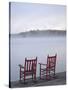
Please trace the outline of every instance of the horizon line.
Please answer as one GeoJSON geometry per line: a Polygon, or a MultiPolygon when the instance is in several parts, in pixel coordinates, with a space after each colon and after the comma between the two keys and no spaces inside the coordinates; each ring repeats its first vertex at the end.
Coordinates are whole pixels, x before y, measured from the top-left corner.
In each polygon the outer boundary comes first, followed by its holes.
{"type": "Polygon", "coordinates": [[[66,29],[48,29],[44,30],[43,28],[43,30],[37,29],[35,30],[31,30],[19,32],[13,33],[10,32],[12,31],[9,31],[9,34],[17,34],[26,32],[35,31],[66,31],[66,29]]]}

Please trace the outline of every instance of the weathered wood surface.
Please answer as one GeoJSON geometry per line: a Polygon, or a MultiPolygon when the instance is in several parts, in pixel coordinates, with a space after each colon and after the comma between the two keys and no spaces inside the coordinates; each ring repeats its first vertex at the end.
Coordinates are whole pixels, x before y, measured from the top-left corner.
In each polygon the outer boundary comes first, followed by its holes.
{"type": "Polygon", "coordinates": [[[23,80],[22,82],[17,81],[13,82],[11,82],[11,88],[15,88],[26,87],[34,87],[41,86],[45,86],[58,85],[65,85],[66,83],[66,72],[60,72],[62,73],[58,73],[57,72],[56,77],[55,79],[52,79],[48,81],[44,79],[45,80],[40,80],[38,76],[37,79],[37,81],[32,81],[32,79],[27,80],[25,84],[24,84],[23,80]]]}

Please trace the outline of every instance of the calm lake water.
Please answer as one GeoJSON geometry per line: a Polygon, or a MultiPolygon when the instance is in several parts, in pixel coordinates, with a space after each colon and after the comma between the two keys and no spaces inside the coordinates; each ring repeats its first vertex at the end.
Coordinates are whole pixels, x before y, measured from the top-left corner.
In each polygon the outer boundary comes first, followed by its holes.
{"type": "Polygon", "coordinates": [[[36,56],[38,57],[37,70],[37,76],[39,76],[39,64],[38,64],[39,62],[46,63],[47,59],[47,55],[49,54],[50,55],[55,55],[57,52],[57,57],[56,68],[56,72],[61,72],[66,71],[66,36],[57,36],[55,37],[50,36],[46,37],[34,37],[36,38],[32,37],[34,38],[30,37],[29,38],[17,37],[11,37],[10,42],[10,54],[12,55],[10,55],[11,71],[11,81],[14,81],[19,80],[19,66],[17,65],[21,64],[24,65],[25,59],[25,57],[31,58],[35,58],[36,56]]]}

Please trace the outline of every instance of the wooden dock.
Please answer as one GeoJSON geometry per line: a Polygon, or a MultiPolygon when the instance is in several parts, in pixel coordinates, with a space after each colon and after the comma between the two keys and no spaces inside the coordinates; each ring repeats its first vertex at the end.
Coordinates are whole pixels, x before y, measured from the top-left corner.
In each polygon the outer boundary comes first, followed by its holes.
{"type": "Polygon", "coordinates": [[[10,85],[11,83],[10,87],[13,88],[19,88],[23,87],[21,88],[26,87],[32,87],[45,86],[58,85],[65,85],[66,83],[66,72],[60,72],[62,73],[57,73],[56,76],[56,78],[54,79],[49,80],[49,81],[45,79],[44,80],[40,80],[38,76],[36,81],[32,81],[32,79],[27,80],[25,84],[24,85],[23,80],[22,82],[18,81],[11,82],[10,85]]]}

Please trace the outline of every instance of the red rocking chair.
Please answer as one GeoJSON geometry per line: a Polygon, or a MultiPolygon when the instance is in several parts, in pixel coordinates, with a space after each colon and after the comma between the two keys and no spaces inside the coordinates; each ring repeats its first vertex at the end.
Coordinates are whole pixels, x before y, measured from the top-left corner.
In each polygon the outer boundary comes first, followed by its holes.
{"type": "Polygon", "coordinates": [[[23,66],[19,64],[20,70],[20,82],[23,78],[25,83],[26,77],[27,76],[31,76],[32,74],[32,79],[36,80],[36,73],[37,61],[37,57],[34,59],[28,60],[30,59],[25,58],[25,64],[23,68],[23,66]]]}
{"type": "Polygon", "coordinates": [[[56,60],[57,54],[54,56],[49,56],[48,54],[47,60],[47,64],[38,63],[40,64],[40,79],[44,79],[45,75],[46,76],[46,80],[50,80],[50,79],[55,77],[55,72],[56,64],[56,60]],[[44,67],[44,68],[41,67],[45,66],[44,67]]]}

